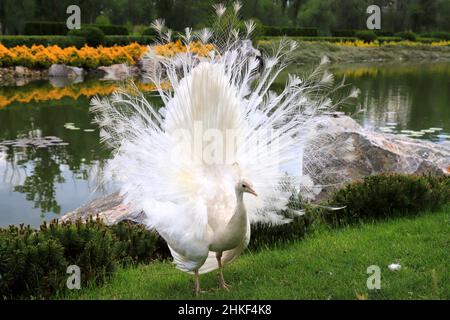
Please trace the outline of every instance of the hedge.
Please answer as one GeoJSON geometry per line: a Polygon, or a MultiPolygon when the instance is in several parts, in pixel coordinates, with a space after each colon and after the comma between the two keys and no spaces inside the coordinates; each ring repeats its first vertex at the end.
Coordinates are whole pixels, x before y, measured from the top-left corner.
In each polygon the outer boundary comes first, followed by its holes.
{"type": "MultiPolygon", "coordinates": [[[[301,41],[314,41],[335,42],[342,42],[351,41],[355,41],[358,39],[355,37],[338,37],[324,36],[310,37],[303,36],[299,37],[289,37],[294,40],[301,41]]],[[[258,40],[266,40],[270,41],[273,40],[277,40],[280,38],[277,36],[261,36],[263,37],[258,37],[258,40]]]]}
{"type": "MultiPolygon", "coordinates": [[[[58,22],[36,21],[31,21],[29,22],[25,22],[24,33],[26,35],[66,35],[69,30],[67,27],[65,22],[58,22]]],[[[102,30],[105,35],[128,35],[128,31],[126,27],[121,25],[106,25],[86,24],[82,24],[81,29],[88,27],[96,27],[102,30]]]]}
{"type": "Polygon", "coordinates": [[[417,39],[417,35],[413,32],[409,31],[404,31],[402,32],[396,33],[395,36],[400,37],[405,40],[414,41],[418,40],[417,39]]]}
{"type": "Polygon", "coordinates": [[[67,35],[68,29],[66,23],[58,22],[36,21],[31,21],[29,22],[25,22],[24,29],[24,35],[67,35]]]}
{"type": "Polygon", "coordinates": [[[426,38],[433,38],[441,40],[450,40],[450,32],[427,32],[429,33],[424,33],[420,35],[421,37],[426,38]]]}
{"type": "Polygon", "coordinates": [[[331,33],[333,37],[355,37],[356,35],[357,30],[343,29],[340,29],[336,30],[332,30],[331,33]]]}
{"type": "Polygon", "coordinates": [[[30,47],[34,45],[42,45],[46,46],[53,45],[57,45],[63,48],[74,46],[78,48],[82,47],[85,41],[83,37],[71,36],[22,36],[0,36],[0,43],[6,47],[11,48],[17,46],[25,46],[30,47]]]}
{"type": "Polygon", "coordinates": [[[86,27],[79,29],[70,30],[68,34],[68,36],[75,36],[84,38],[84,43],[92,47],[97,47],[103,44],[104,42],[105,36],[104,32],[100,29],[96,27],[92,27],[88,26],[90,27],[86,27]]]}
{"type": "Polygon", "coordinates": [[[361,40],[362,40],[367,43],[374,42],[376,39],[377,41],[377,36],[373,31],[369,30],[365,30],[363,31],[359,31],[356,33],[356,37],[361,40]]]}
{"type": "MultiPolygon", "coordinates": [[[[9,48],[22,45],[29,47],[33,45],[42,45],[46,46],[51,45],[57,45],[63,48],[73,46],[80,48],[84,45],[86,41],[84,37],[80,36],[0,36],[0,43],[9,48]]],[[[140,44],[147,45],[154,43],[155,38],[152,36],[104,36],[102,43],[103,46],[126,45],[136,42],[140,44]]]]}
{"type": "Polygon", "coordinates": [[[318,32],[317,28],[309,28],[289,27],[264,26],[262,32],[264,36],[284,36],[282,35],[291,36],[306,36],[313,37],[318,36],[318,32]]]}
{"type": "Polygon", "coordinates": [[[378,30],[374,30],[375,34],[379,37],[392,37],[394,36],[394,32],[390,31],[378,30]]]}
{"type": "MultiPolygon", "coordinates": [[[[119,25],[101,25],[96,24],[92,25],[86,25],[87,26],[91,26],[96,27],[100,29],[104,32],[105,35],[121,35],[125,36],[129,34],[128,31],[128,30],[125,26],[119,25]]],[[[83,27],[84,25],[82,25],[82,29],[83,27]]]]}

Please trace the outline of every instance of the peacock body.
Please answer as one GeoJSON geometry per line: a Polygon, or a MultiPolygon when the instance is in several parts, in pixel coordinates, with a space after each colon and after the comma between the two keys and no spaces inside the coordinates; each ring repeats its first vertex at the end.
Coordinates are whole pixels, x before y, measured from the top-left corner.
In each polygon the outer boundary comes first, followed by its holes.
{"type": "MultiPolygon", "coordinates": [[[[168,244],[177,268],[183,271],[198,274],[209,272],[229,263],[245,249],[250,239],[250,224],[259,221],[276,224],[289,222],[279,211],[286,209],[290,196],[299,192],[305,174],[301,165],[304,148],[313,133],[315,115],[335,106],[323,92],[332,85],[332,76],[320,68],[304,79],[290,75],[283,89],[276,93],[271,90],[271,86],[290,61],[297,43],[283,40],[273,54],[259,56],[242,44],[252,33],[255,24],[247,21],[245,36],[230,26],[220,37],[207,28],[195,34],[188,28],[182,38],[187,51],[172,57],[159,56],[151,47],[144,60],[149,69],[147,76],[157,87],[157,92],[164,106],[158,110],[136,88],[131,92],[125,89],[119,90],[109,98],[93,98],[92,103],[95,120],[101,128],[101,138],[115,151],[104,172],[104,180],[113,179],[120,182],[120,190],[128,204],[146,213],[149,228],[155,228],[168,244]],[[206,44],[212,42],[214,49],[204,57],[194,53],[189,49],[194,40],[206,44]]],[[[171,30],[164,33],[161,20],[154,23],[162,40],[171,41],[171,30]]],[[[218,5],[216,9],[220,21],[226,9],[218,5]]],[[[221,272],[221,286],[226,286],[221,272]]],[[[234,9],[236,16],[240,6],[235,5],[234,9]]]]}

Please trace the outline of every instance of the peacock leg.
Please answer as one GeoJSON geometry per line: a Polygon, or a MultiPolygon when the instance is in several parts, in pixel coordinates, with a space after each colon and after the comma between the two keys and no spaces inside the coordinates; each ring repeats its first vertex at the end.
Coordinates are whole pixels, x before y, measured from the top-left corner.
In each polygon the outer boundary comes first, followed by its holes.
{"type": "Polygon", "coordinates": [[[195,284],[194,291],[196,295],[198,295],[202,292],[200,286],[200,282],[198,270],[195,270],[195,284]]]}
{"type": "Polygon", "coordinates": [[[221,258],[222,258],[222,252],[217,252],[216,255],[217,260],[219,268],[219,284],[220,288],[222,288],[228,291],[230,290],[230,285],[227,284],[224,279],[223,272],[223,266],[221,258]]]}

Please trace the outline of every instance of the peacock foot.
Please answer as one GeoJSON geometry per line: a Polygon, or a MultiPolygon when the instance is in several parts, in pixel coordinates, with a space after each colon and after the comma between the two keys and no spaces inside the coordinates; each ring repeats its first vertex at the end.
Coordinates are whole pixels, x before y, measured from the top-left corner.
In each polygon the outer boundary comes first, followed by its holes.
{"type": "Polygon", "coordinates": [[[193,290],[193,291],[196,296],[200,296],[198,295],[203,294],[207,292],[205,291],[200,289],[200,287],[195,287],[193,290]]]}
{"type": "Polygon", "coordinates": [[[230,290],[232,286],[223,281],[224,282],[220,282],[219,285],[219,287],[227,291],[231,291],[230,290]]]}

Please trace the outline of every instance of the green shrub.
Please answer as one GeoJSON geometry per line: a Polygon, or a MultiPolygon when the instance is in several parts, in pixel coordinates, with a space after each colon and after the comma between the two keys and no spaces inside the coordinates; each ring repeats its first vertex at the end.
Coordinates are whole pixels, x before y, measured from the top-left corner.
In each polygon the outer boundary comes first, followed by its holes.
{"type": "Polygon", "coordinates": [[[376,34],[372,31],[368,30],[363,30],[365,31],[359,31],[356,33],[356,37],[361,40],[368,43],[377,40],[377,38],[376,34]]]}
{"type": "MultiPolygon", "coordinates": [[[[65,35],[72,30],[67,29],[67,26],[65,22],[58,22],[36,21],[29,22],[25,22],[24,31],[24,35],[65,35]]],[[[101,29],[105,35],[128,35],[128,31],[126,27],[121,25],[117,25],[91,24],[82,24],[81,28],[95,27],[101,29]]]]}
{"type": "Polygon", "coordinates": [[[118,35],[128,35],[128,30],[125,26],[119,25],[104,25],[96,24],[94,25],[82,25],[82,28],[86,26],[92,27],[96,27],[103,31],[104,34],[109,36],[118,35]]]}
{"type": "Polygon", "coordinates": [[[111,22],[108,16],[103,14],[101,14],[96,17],[95,22],[96,25],[111,25],[111,22]]]}
{"type": "Polygon", "coordinates": [[[64,249],[64,256],[69,264],[79,266],[82,271],[83,281],[93,280],[100,282],[114,271],[116,264],[119,247],[117,242],[113,241],[113,237],[107,226],[99,220],[90,219],[84,223],[79,220],[74,223],[70,222],[63,223],[59,223],[55,220],[48,224],[44,223],[40,228],[40,233],[46,238],[56,240],[64,249]]]}
{"type": "Polygon", "coordinates": [[[436,32],[434,32],[424,33],[419,36],[426,38],[433,38],[441,40],[450,40],[450,32],[438,31],[436,32]]]}
{"type": "Polygon", "coordinates": [[[286,218],[292,221],[288,223],[279,225],[273,225],[269,223],[257,223],[251,225],[251,238],[249,246],[249,250],[259,250],[279,244],[283,244],[298,240],[304,237],[312,228],[317,220],[321,218],[323,209],[321,207],[304,204],[300,197],[291,196],[287,209],[280,213],[286,218]],[[302,214],[297,213],[302,210],[302,214]]]}
{"type": "Polygon", "coordinates": [[[378,38],[379,37],[393,37],[394,35],[395,34],[391,31],[377,30],[374,31],[378,38]]]}
{"type": "Polygon", "coordinates": [[[72,46],[79,48],[83,46],[85,41],[83,37],[71,36],[0,36],[0,41],[4,46],[9,48],[23,45],[29,47],[33,45],[42,45],[46,46],[51,45],[57,45],[63,48],[67,47],[72,46]]]}
{"type": "Polygon", "coordinates": [[[318,36],[318,32],[317,28],[307,27],[302,28],[294,27],[286,27],[282,28],[283,35],[284,34],[288,36],[302,36],[313,37],[318,36]]]}
{"type": "Polygon", "coordinates": [[[430,44],[434,42],[438,42],[442,40],[441,39],[435,38],[428,38],[422,37],[418,37],[417,36],[416,41],[421,43],[424,44],[430,44]]]}
{"type": "Polygon", "coordinates": [[[22,226],[16,227],[12,226],[6,229],[0,229],[0,299],[40,298],[48,296],[62,287],[65,281],[64,276],[68,264],[64,257],[64,248],[56,241],[45,237],[29,227],[22,226]]]}
{"type": "Polygon", "coordinates": [[[399,42],[403,40],[401,37],[387,36],[378,36],[377,40],[381,43],[386,42],[399,42]]]}
{"type": "Polygon", "coordinates": [[[412,41],[416,41],[417,40],[417,36],[414,32],[408,31],[404,31],[396,34],[396,36],[400,37],[404,40],[412,41]]]}
{"type": "Polygon", "coordinates": [[[263,27],[264,31],[263,32],[264,36],[282,36],[281,29],[280,27],[270,26],[265,26],[263,27]]]}
{"type": "MultiPolygon", "coordinates": [[[[87,42],[83,36],[75,36],[71,35],[69,36],[0,36],[0,43],[9,48],[23,45],[29,47],[33,45],[42,45],[46,46],[51,45],[57,45],[63,48],[73,46],[80,48],[87,42]]],[[[124,45],[128,45],[134,42],[144,45],[149,45],[154,43],[154,36],[124,36],[118,35],[116,36],[104,36],[102,43],[103,46],[124,45]]],[[[78,32],[74,31],[73,34],[79,34],[78,32]]]]}
{"type": "Polygon", "coordinates": [[[339,30],[334,30],[331,32],[333,37],[355,37],[357,32],[356,30],[346,29],[337,29],[339,30]]]}
{"type": "Polygon", "coordinates": [[[333,211],[326,215],[327,221],[333,224],[337,224],[370,219],[385,218],[396,215],[414,214],[426,209],[436,209],[450,201],[450,177],[440,177],[392,174],[382,174],[367,177],[359,182],[352,183],[341,189],[334,194],[329,201],[329,205],[338,207],[345,206],[345,210],[333,211]]]}
{"type": "Polygon", "coordinates": [[[40,21],[32,21],[28,22],[25,22],[24,31],[24,35],[63,35],[67,34],[68,29],[66,23],[62,22],[40,21]]]}
{"type": "Polygon", "coordinates": [[[318,32],[317,28],[305,27],[307,28],[293,27],[286,27],[266,26],[262,26],[261,29],[262,29],[261,34],[265,35],[266,36],[284,36],[282,35],[291,36],[306,36],[311,37],[318,36],[318,32]]]}
{"type": "MultiPolygon", "coordinates": [[[[357,41],[356,40],[358,39],[355,37],[335,37],[325,36],[309,37],[304,36],[300,37],[290,37],[293,39],[299,41],[314,41],[333,42],[357,41]]],[[[279,38],[275,36],[261,36],[263,37],[258,37],[258,40],[268,40],[270,41],[275,40],[279,40],[279,38]]]]}
{"type": "Polygon", "coordinates": [[[147,230],[142,226],[126,222],[110,227],[98,220],[92,218],[85,222],[78,221],[59,223],[55,220],[49,223],[45,223],[37,230],[22,225],[18,227],[14,226],[0,230],[0,299],[31,298],[46,298],[58,291],[65,290],[67,277],[66,270],[69,265],[77,265],[81,271],[81,281],[82,287],[91,282],[100,283],[112,273],[118,265],[143,262],[147,262],[157,258],[162,259],[170,256],[167,247],[161,238],[155,233],[147,230]]]}
{"type": "Polygon", "coordinates": [[[85,43],[90,46],[98,46],[104,43],[105,35],[103,31],[96,27],[92,27],[88,26],[90,27],[83,27],[80,29],[76,29],[69,31],[68,35],[71,36],[75,36],[82,37],[85,39],[85,43]]]}
{"type": "Polygon", "coordinates": [[[120,242],[118,257],[122,262],[129,262],[136,263],[149,262],[156,259],[163,259],[171,255],[168,249],[161,237],[155,232],[149,231],[142,225],[131,223],[133,222],[124,221],[110,227],[115,239],[120,242]]]}

